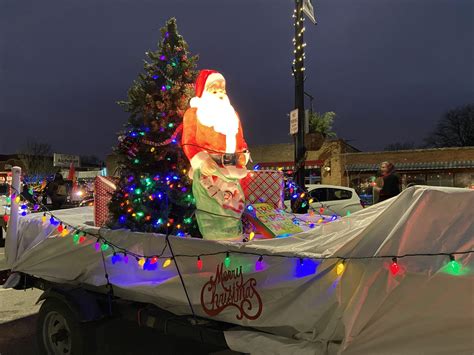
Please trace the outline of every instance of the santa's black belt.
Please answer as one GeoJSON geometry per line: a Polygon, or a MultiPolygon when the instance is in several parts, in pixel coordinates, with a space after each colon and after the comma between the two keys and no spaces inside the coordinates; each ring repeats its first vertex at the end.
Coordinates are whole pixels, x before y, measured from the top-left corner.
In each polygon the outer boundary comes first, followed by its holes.
{"type": "Polygon", "coordinates": [[[210,154],[211,157],[218,165],[223,166],[236,166],[238,162],[238,159],[241,153],[223,153],[221,154],[210,154]]]}

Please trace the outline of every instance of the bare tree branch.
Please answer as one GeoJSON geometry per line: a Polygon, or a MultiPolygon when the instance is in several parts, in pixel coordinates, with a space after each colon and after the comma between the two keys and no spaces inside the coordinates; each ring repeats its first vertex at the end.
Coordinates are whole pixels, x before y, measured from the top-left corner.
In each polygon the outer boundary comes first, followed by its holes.
{"type": "Polygon", "coordinates": [[[23,149],[20,151],[19,156],[25,165],[26,169],[26,174],[31,177],[35,177],[42,178],[55,172],[55,169],[53,165],[52,152],[51,145],[47,143],[38,142],[33,139],[28,139],[23,149]]]}
{"type": "Polygon", "coordinates": [[[451,147],[474,146],[474,104],[466,105],[466,106],[448,111],[440,120],[437,124],[434,130],[425,140],[428,147],[451,147]]]}

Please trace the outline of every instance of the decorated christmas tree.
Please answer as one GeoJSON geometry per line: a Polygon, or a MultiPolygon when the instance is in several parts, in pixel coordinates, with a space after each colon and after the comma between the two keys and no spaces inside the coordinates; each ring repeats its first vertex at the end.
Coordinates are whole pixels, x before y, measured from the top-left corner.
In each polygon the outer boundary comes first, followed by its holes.
{"type": "Polygon", "coordinates": [[[128,92],[128,100],[120,103],[130,115],[124,131],[119,134],[119,143],[115,151],[119,158],[121,169],[119,183],[109,205],[111,217],[110,226],[116,228],[126,228],[136,231],[170,233],[181,236],[190,233],[194,234],[195,226],[193,215],[195,209],[190,180],[187,175],[189,168],[189,162],[180,146],[183,115],[194,92],[193,84],[197,74],[195,69],[197,56],[189,56],[187,44],[177,31],[176,20],[171,18],[161,30],[162,38],[156,51],[146,53],[148,58],[144,65],[144,71],[132,85],[128,92]]]}

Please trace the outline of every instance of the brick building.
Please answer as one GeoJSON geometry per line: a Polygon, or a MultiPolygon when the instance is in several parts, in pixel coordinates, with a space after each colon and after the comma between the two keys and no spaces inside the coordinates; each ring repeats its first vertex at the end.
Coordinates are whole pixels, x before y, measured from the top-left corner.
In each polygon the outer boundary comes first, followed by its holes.
{"type": "MultiPolygon", "coordinates": [[[[305,165],[306,176],[305,178],[306,184],[314,184],[319,183],[337,185],[341,185],[341,177],[344,173],[344,168],[341,164],[341,159],[345,154],[358,152],[360,151],[348,144],[344,140],[336,140],[326,141],[319,150],[308,150],[305,165]]],[[[282,170],[288,173],[292,172],[294,168],[294,147],[292,143],[266,145],[250,147],[251,155],[253,162],[249,164],[249,169],[257,165],[262,169],[277,170],[282,170]]]]}
{"type": "MultiPolygon", "coordinates": [[[[474,185],[474,147],[423,149],[400,151],[363,152],[359,151],[342,140],[326,141],[320,150],[314,151],[308,151],[306,162],[307,173],[306,178],[306,183],[320,183],[355,187],[360,193],[369,186],[369,182],[377,175],[380,162],[389,161],[394,163],[401,177],[402,189],[411,183],[439,186],[470,187],[474,185]]],[[[293,163],[294,155],[293,144],[275,144],[273,145],[256,146],[250,148],[253,161],[252,166],[259,165],[261,169],[278,169],[290,172],[294,169],[293,163]]]]}
{"type": "MultiPolygon", "coordinates": [[[[369,182],[377,175],[379,164],[384,161],[390,161],[394,163],[401,177],[402,189],[411,183],[441,186],[469,187],[474,185],[474,147],[429,149],[423,149],[400,151],[362,152],[340,139],[325,142],[319,150],[308,150],[306,160],[306,184],[314,184],[319,183],[354,187],[360,194],[369,186],[369,182]]],[[[250,147],[252,161],[248,165],[249,170],[258,165],[259,169],[273,170],[282,170],[290,174],[294,169],[294,147],[292,143],[264,145],[250,147]]],[[[118,164],[118,157],[110,154],[107,158],[107,169],[110,175],[116,175],[118,164]]]]}
{"type": "Polygon", "coordinates": [[[359,189],[363,189],[371,178],[377,174],[380,162],[387,161],[393,162],[401,179],[403,189],[410,184],[422,184],[434,186],[441,186],[460,187],[464,188],[474,186],[474,147],[461,147],[456,148],[418,149],[414,150],[396,151],[370,152],[349,153],[341,155],[345,170],[341,182],[342,184],[352,186],[359,189]]]}

